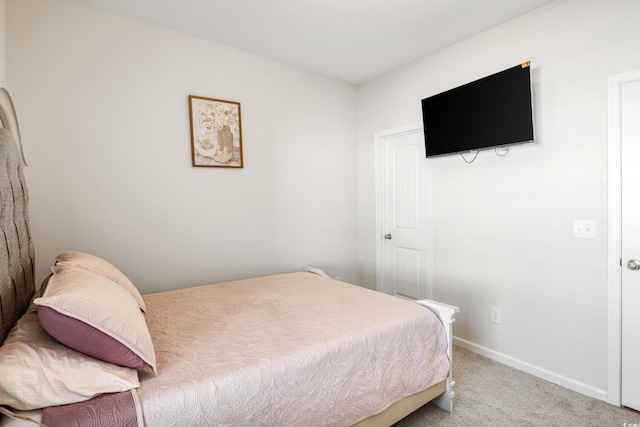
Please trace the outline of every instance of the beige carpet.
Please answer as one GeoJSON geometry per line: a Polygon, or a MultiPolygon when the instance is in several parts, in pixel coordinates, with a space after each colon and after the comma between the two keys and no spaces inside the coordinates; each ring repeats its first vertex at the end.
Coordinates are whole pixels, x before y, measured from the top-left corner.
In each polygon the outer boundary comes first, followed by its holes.
{"type": "Polygon", "coordinates": [[[582,427],[588,426],[601,427],[640,427],[640,413],[629,409],[617,407],[596,399],[591,398],[509,367],[458,347],[454,347],[454,374],[456,397],[453,413],[449,414],[430,403],[393,426],[398,427],[439,426],[463,426],[467,427],[488,426],[494,427],[505,426],[559,426],[582,427]]]}

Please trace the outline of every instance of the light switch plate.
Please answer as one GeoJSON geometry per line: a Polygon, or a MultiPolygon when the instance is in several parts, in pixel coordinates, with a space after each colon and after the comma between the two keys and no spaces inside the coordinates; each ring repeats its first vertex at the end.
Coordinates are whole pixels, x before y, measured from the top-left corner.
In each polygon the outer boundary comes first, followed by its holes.
{"type": "Polygon", "coordinates": [[[575,238],[596,239],[596,222],[592,220],[573,220],[573,237],[575,238]]]}

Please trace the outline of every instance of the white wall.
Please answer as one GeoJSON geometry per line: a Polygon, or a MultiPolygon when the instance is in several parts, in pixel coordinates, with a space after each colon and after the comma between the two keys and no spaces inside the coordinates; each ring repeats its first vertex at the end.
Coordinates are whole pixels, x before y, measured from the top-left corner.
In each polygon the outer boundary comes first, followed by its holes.
{"type": "Polygon", "coordinates": [[[8,5],[8,78],[19,110],[27,159],[30,165],[26,172],[30,187],[32,223],[39,279],[43,278],[57,253],[67,250],[83,250],[105,257],[123,270],[143,292],[148,292],[274,273],[300,270],[305,262],[323,267],[332,275],[357,282],[357,197],[355,105],[356,87],[200,39],[63,0],[9,0],[8,5]],[[191,164],[188,94],[241,102],[245,169],[193,168],[191,164]]]}
{"type": "Polygon", "coordinates": [[[475,163],[468,165],[458,155],[429,159],[433,286],[434,298],[461,307],[453,333],[472,347],[548,375],[559,382],[596,397],[607,398],[607,76],[640,68],[640,2],[617,0],[560,0],[359,87],[359,159],[360,259],[363,285],[375,288],[375,249],[374,132],[422,120],[420,99],[526,61],[532,61],[536,143],[512,147],[508,157],[499,157],[492,151],[481,151],[475,163]],[[572,239],[572,221],[576,219],[596,220],[596,240],[572,239]],[[491,324],[489,317],[491,305],[502,307],[503,325],[491,324]]]}

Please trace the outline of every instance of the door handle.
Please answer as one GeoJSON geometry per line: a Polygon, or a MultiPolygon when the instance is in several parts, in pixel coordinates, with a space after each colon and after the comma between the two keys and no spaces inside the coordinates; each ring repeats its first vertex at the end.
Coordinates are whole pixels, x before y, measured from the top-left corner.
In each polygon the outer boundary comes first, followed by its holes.
{"type": "Polygon", "coordinates": [[[635,259],[632,259],[628,261],[627,266],[628,269],[633,271],[640,270],[640,261],[635,259]]]}
{"type": "Polygon", "coordinates": [[[392,239],[392,235],[391,234],[387,234],[383,237],[387,240],[391,240],[392,239]]]}

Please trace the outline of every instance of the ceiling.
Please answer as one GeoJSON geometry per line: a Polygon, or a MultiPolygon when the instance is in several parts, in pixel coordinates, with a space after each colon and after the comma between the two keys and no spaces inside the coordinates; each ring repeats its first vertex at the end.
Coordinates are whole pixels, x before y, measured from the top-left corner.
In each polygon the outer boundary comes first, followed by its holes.
{"type": "Polygon", "coordinates": [[[79,3],[95,6],[119,14],[126,15],[285,63],[311,70],[350,83],[359,84],[547,4],[554,0],[178,0],[73,0],[79,3]]]}

